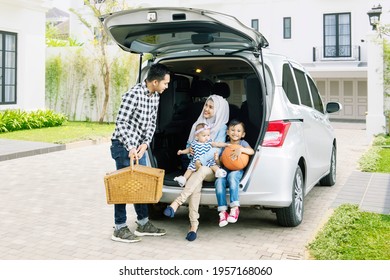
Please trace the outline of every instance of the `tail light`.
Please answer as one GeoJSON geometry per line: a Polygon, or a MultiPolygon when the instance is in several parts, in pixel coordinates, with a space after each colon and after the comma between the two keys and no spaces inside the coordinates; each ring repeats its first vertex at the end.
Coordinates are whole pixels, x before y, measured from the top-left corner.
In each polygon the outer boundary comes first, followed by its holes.
{"type": "Polygon", "coordinates": [[[291,123],[287,121],[273,121],[269,122],[267,130],[263,141],[262,144],[263,147],[281,147],[283,144],[291,123]]]}

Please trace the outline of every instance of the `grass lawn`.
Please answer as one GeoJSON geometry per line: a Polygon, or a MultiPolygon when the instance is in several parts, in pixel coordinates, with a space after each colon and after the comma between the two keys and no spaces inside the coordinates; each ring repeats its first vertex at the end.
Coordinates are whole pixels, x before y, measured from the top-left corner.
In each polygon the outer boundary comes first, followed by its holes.
{"type": "MultiPolygon", "coordinates": [[[[337,208],[323,228],[317,235],[314,241],[307,246],[312,257],[319,260],[390,260],[390,215],[386,215],[359,211],[358,206],[345,204],[337,208]]],[[[384,148],[390,145],[390,136],[384,136],[380,139],[380,143],[373,145],[374,149],[371,149],[362,156],[361,161],[361,165],[362,171],[386,173],[390,173],[390,148],[384,148]]]]}
{"type": "Polygon", "coordinates": [[[21,140],[43,142],[62,144],[64,144],[84,140],[92,140],[104,137],[110,137],[114,130],[114,124],[102,124],[90,122],[65,122],[62,126],[36,129],[15,131],[13,132],[0,133],[0,138],[6,139],[21,140]]]}
{"type": "Polygon", "coordinates": [[[390,173],[390,148],[384,148],[380,150],[379,153],[380,158],[377,167],[377,171],[375,172],[386,173],[390,173]]]}
{"type": "Polygon", "coordinates": [[[385,139],[384,148],[382,148],[379,152],[380,159],[379,160],[377,167],[377,172],[386,173],[390,173],[390,136],[385,136],[385,139]]]}
{"type": "Polygon", "coordinates": [[[358,206],[345,204],[337,208],[322,230],[318,234],[313,242],[308,245],[309,252],[316,260],[390,260],[390,215],[385,215],[359,211],[358,206]]]}

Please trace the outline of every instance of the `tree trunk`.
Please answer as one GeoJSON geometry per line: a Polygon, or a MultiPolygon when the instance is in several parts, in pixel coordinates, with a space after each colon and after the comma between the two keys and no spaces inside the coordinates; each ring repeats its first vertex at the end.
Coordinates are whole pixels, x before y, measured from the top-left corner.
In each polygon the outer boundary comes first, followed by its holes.
{"type": "Polygon", "coordinates": [[[107,109],[110,95],[110,72],[107,55],[106,54],[106,50],[104,44],[101,44],[101,48],[103,60],[103,67],[102,72],[104,80],[104,91],[105,95],[104,96],[104,100],[101,115],[99,119],[99,123],[101,124],[104,122],[104,118],[107,113],[107,109]]]}

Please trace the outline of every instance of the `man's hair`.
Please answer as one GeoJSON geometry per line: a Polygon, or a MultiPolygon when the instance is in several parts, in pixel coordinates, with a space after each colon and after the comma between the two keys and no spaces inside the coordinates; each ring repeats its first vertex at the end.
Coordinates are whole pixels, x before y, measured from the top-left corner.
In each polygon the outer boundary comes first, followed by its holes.
{"type": "Polygon", "coordinates": [[[170,72],[167,66],[164,65],[159,63],[155,63],[157,64],[153,64],[150,68],[146,78],[147,81],[150,82],[154,80],[160,81],[164,79],[165,77],[165,75],[170,74],[170,72]]]}
{"type": "Polygon", "coordinates": [[[240,124],[242,125],[244,132],[245,130],[245,125],[241,120],[235,119],[233,119],[229,122],[228,127],[233,127],[240,124]]]}

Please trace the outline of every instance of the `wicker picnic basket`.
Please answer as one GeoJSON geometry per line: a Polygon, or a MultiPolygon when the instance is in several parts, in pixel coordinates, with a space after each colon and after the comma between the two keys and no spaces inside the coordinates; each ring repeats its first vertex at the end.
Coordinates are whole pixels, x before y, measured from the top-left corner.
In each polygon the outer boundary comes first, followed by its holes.
{"type": "Polygon", "coordinates": [[[156,203],[161,199],[162,193],[162,188],[165,171],[162,169],[139,165],[137,160],[136,164],[131,163],[131,166],[106,174],[104,178],[107,202],[109,204],[125,204],[152,203],[156,203]]]}

